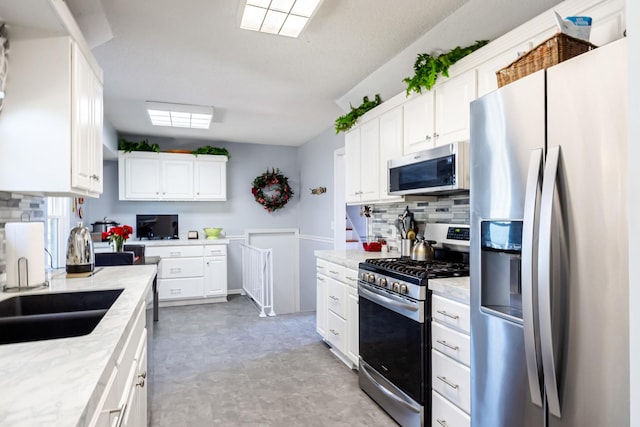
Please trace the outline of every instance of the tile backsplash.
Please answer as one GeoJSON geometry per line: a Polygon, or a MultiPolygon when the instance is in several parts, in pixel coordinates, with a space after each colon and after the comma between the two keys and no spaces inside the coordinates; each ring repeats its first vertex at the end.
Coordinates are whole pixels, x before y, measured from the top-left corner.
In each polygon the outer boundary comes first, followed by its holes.
{"type": "Polygon", "coordinates": [[[386,238],[393,246],[394,241],[400,238],[396,228],[396,222],[398,218],[404,211],[408,207],[413,214],[420,232],[424,230],[426,223],[446,223],[469,224],[470,218],[469,193],[463,193],[457,195],[443,196],[431,201],[415,201],[400,203],[372,205],[370,218],[368,220],[368,235],[377,238],[386,238]]]}
{"type": "Polygon", "coordinates": [[[45,221],[46,210],[44,197],[40,197],[0,191],[0,288],[5,284],[6,278],[5,233],[5,224],[8,222],[33,221],[45,221]]]}

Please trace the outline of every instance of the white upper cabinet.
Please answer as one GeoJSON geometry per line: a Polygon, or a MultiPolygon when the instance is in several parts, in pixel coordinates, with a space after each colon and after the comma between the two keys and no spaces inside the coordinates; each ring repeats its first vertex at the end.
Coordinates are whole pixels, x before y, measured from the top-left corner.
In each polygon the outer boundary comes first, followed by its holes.
{"type": "Polygon", "coordinates": [[[101,71],[93,67],[71,36],[11,40],[11,65],[7,85],[7,93],[0,119],[0,191],[13,191],[17,192],[69,196],[98,196],[102,191],[102,94],[101,71]]]}
{"type": "Polygon", "coordinates": [[[119,200],[126,200],[205,201],[226,201],[226,156],[201,155],[197,157],[190,154],[159,153],[139,152],[125,153],[121,151],[119,155],[119,200]]]}
{"type": "Polygon", "coordinates": [[[361,165],[360,142],[361,129],[358,127],[353,129],[345,134],[345,165],[346,169],[345,174],[345,180],[346,190],[345,199],[348,204],[358,204],[360,201],[360,175],[361,165]]]}
{"type": "Polygon", "coordinates": [[[458,141],[469,140],[470,135],[470,102],[476,98],[476,70],[469,70],[469,71],[442,81],[435,89],[435,127],[434,140],[436,146],[443,145],[458,141]]]}
{"type": "Polygon", "coordinates": [[[356,204],[379,201],[379,122],[376,118],[348,132],[345,137],[346,191],[346,204],[356,204]]]}
{"type": "Polygon", "coordinates": [[[388,195],[388,161],[397,158],[402,157],[403,153],[403,114],[401,106],[394,109],[380,116],[379,121],[379,200],[383,202],[391,202],[404,200],[401,196],[396,196],[388,195]]]}
{"type": "Polygon", "coordinates": [[[477,92],[478,98],[488,93],[498,89],[496,73],[499,70],[507,66],[517,59],[519,54],[521,54],[529,50],[532,45],[528,42],[521,44],[514,48],[505,51],[480,65],[477,69],[478,76],[478,85],[477,92]]]}
{"type": "Polygon", "coordinates": [[[404,135],[403,154],[407,154],[424,150],[434,146],[433,136],[435,132],[434,111],[434,91],[425,91],[421,94],[415,96],[403,104],[403,129],[404,135]]]}
{"type": "Polygon", "coordinates": [[[226,200],[226,157],[222,156],[198,156],[195,162],[195,182],[194,195],[197,200],[220,201],[226,200]]]}

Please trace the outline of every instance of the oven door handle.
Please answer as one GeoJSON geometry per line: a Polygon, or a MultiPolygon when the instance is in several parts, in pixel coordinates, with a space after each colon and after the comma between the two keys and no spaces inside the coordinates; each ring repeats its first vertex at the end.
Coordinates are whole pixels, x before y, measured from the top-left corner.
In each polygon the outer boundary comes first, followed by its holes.
{"type": "Polygon", "coordinates": [[[403,301],[399,301],[388,296],[384,296],[377,293],[371,291],[367,289],[360,285],[359,290],[362,295],[366,297],[372,301],[379,303],[384,306],[394,306],[398,308],[415,312],[419,310],[419,307],[407,303],[403,301]]]}
{"type": "Polygon", "coordinates": [[[367,367],[360,363],[360,371],[364,373],[369,380],[375,387],[388,397],[392,399],[413,412],[420,413],[421,409],[420,407],[417,407],[413,404],[403,399],[399,396],[393,393],[386,388],[377,381],[375,379],[368,371],[367,367]]]}

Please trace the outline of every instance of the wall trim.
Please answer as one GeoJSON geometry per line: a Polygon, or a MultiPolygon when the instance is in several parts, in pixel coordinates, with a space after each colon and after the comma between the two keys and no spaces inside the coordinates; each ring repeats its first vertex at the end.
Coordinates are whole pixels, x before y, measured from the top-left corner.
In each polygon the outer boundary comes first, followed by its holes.
{"type": "Polygon", "coordinates": [[[316,241],[319,242],[333,244],[334,240],[333,238],[324,237],[324,236],[304,235],[299,235],[299,239],[304,240],[316,241]]]}

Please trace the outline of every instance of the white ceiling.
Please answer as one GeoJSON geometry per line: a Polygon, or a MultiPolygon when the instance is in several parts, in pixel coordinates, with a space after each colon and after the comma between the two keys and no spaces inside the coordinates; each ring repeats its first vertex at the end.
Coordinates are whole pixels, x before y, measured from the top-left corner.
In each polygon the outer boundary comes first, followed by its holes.
{"type": "MultiPolygon", "coordinates": [[[[398,0],[324,0],[313,18],[297,39],[282,37],[239,29],[244,0],[66,0],[104,72],[104,97],[106,117],[121,134],[172,137],[177,148],[187,143],[186,139],[204,139],[211,143],[238,142],[297,146],[309,141],[333,125],[335,118],[345,113],[337,103],[369,76],[415,42],[429,36],[429,31],[436,27],[440,35],[450,32],[452,45],[435,47],[449,49],[458,44],[472,44],[476,39],[496,37],[548,8],[559,0],[398,0]],[[151,126],[144,108],[145,100],[214,106],[215,115],[210,130],[177,129],[151,126]],[[491,16],[494,20],[468,18],[476,10],[491,16]],[[456,23],[470,20],[475,24],[456,28],[456,23]]],[[[409,76],[412,60],[404,67],[408,73],[393,77],[392,87],[359,88],[370,95],[392,91],[392,95],[403,90],[402,78],[409,76]]],[[[350,100],[354,106],[363,101],[359,98],[350,100]]]]}

